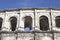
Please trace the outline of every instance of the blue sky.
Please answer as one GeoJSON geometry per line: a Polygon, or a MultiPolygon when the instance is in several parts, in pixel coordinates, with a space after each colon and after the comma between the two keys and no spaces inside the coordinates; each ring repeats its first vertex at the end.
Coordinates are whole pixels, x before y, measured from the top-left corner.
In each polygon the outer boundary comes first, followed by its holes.
{"type": "Polygon", "coordinates": [[[0,9],[4,9],[13,8],[35,8],[33,7],[37,8],[42,7],[47,7],[56,8],[60,8],[60,0],[0,0],[0,9]]]}

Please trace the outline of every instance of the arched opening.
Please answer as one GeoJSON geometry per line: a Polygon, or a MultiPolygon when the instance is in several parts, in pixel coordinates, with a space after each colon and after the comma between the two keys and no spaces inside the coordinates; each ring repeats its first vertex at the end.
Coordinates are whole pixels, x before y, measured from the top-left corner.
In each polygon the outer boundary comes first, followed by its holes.
{"type": "Polygon", "coordinates": [[[4,19],[0,18],[0,31],[1,29],[3,20],[4,19]]]}
{"type": "Polygon", "coordinates": [[[56,26],[56,27],[60,28],[60,16],[58,16],[55,18],[56,26]]]}
{"type": "Polygon", "coordinates": [[[47,31],[49,29],[49,25],[48,18],[45,16],[41,16],[39,19],[40,30],[45,31],[47,31]]]}
{"type": "Polygon", "coordinates": [[[11,30],[14,31],[15,31],[17,24],[17,18],[15,17],[11,17],[10,20],[11,26],[11,30]]]}
{"type": "Polygon", "coordinates": [[[24,28],[28,28],[26,27],[30,28],[31,31],[32,28],[32,17],[28,16],[24,17],[25,20],[24,21],[24,28]]]}

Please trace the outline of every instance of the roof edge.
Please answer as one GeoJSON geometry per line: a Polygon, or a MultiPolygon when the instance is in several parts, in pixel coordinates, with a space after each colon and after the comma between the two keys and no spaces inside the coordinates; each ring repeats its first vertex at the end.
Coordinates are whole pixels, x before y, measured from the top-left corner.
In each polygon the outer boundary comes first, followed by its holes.
{"type": "Polygon", "coordinates": [[[41,10],[52,10],[50,9],[55,10],[60,10],[60,8],[47,8],[42,7],[38,8],[12,8],[0,10],[0,12],[10,11],[14,11],[23,10],[36,10],[34,9],[41,10]]]}

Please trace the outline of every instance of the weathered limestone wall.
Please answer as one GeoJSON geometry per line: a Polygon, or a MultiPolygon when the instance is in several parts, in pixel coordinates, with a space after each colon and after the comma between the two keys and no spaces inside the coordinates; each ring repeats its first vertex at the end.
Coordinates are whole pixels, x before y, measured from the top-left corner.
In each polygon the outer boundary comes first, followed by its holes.
{"type": "Polygon", "coordinates": [[[2,36],[1,35],[1,40],[16,40],[16,34],[12,33],[13,34],[1,34],[2,36]]]}
{"type": "Polygon", "coordinates": [[[60,33],[54,33],[54,40],[60,40],[60,33]]]}
{"type": "Polygon", "coordinates": [[[50,33],[34,33],[36,34],[35,39],[38,40],[52,40],[52,34],[50,33]]]}
{"type": "Polygon", "coordinates": [[[26,31],[24,30],[24,17],[26,17],[26,16],[31,16],[32,17],[32,30],[29,31],[37,31],[36,33],[32,33],[32,32],[31,33],[27,33],[27,32],[26,33],[16,33],[16,34],[14,32],[13,33],[10,33],[11,34],[7,33],[5,34],[5,33],[3,33],[0,36],[1,37],[1,40],[34,40],[35,39],[35,40],[60,40],[60,33],[58,33],[58,32],[60,32],[60,28],[58,28],[56,26],[55,18],[56,16],[60,16],[60,10],[53,10],[52,8],[51,10],[45,10],[45,9],[44,10],[41,10],[41,9],[34,9],[34,10],[29,10],[29,9],[28,10],[23,10],[21,9],[21,10],[16,11],[14,10],[14,11],[5,11],[5,12],[0,12],[0,17],[3,18],[2,28],[1,31],[13,32],[11,31],[11,24],[10,24],[10,19],[8,18],[13,17],[13,16],[17,18],[17,26],[16,26],[16,30],[15,31],[26,31]],[[39,19],[41,16],[45,16],[48,17],[48,21],[49,21],[49,30],[44,33],[40,33],[45,31],[40,30],[39,19]],[[57,31],[57,33],[53,32],[53,31],[57,31]],[[37,32],[39,32],[38,34],[37,32]],[[48,33],[49,31],[50,33],[48,33]],[[52,31],[52,32],[51,32],[52,31]]]}
{"type": "Polygon", "coordinates": [[[17,40],[34,40],[34,34],[30,33],[18,33],[18,37],[17,40]]]}
{"type": "Polygon", "coordinates": [[[16,31],[19,30],[24,31],[24,17],[29,16],[33,17],[32,18],[32,30],[30,31],[33,31],[35,27],[35,30],[39,30],[40,31],[39,18],[42,16],[47,16],[49,21],[49,27],[50,29],[47,31],[51,30],[51,21],[50,17],[51,15],[50,14],[50,10],[21,10],[17,11],[7,11],[1,14],[2,15],[4,16],[2,16],[4,20],[3,24],[2,31],[11,31],[10,27],[11,29],[10,20],[9,18],[13,17],[13,16],[17,18],[17,24],[16,31]]]}

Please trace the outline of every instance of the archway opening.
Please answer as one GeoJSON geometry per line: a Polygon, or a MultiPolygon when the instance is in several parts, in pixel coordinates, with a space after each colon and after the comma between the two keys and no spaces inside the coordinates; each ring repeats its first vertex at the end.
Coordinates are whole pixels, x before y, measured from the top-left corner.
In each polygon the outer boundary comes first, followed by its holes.
{"type": "Polygon", "coordinates": [[[24,28],[27,28],[28,27],[31,31],[32,27],[32,17],[28,16],[27,16],[25,17],[24,18],[24,28]]]}
{"type": "Polygon", "coordinates": [[[56,26],[56,27],[60,28],[60,16],[58,16],[55,18],[56,26]]]}
{"type": "Polygon", "coordinates": [[[15,17],[11,17],[10,20],[11,26],[11,30],[14,31],[15,31],[17,24],[17,18],[15,17]]]}
{"type": "Polygon", "coordinates": [[[40,30],[45,31],[47,31],[49,29],[49,25],[48,18],[46,16],[42,16],[38,19],[41,19],[39,20],[40,30]]]}
{"type": "Polygon", "coordinates": [[[0,18],[0,31],[1,29],[3,20],[4,19],[0,18]]]}

